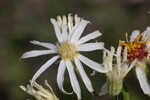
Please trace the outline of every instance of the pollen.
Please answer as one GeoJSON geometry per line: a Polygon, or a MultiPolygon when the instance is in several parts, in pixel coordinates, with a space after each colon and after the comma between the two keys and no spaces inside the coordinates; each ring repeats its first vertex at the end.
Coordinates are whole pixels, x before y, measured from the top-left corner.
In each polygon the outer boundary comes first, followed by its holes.
{"type": "MultiPolygon", "coordinates": [[[[124,49],[126,46],[127,50],[127,57],[129,62],[133,61],[135,59],[141,60],[148,56],[148,51],[146,50],[146,46],[149,42],[150,44],[150,41],[143,41],[145,40],[141,37],[143,37],[143,33],[140,34],[136,36],[137,37],[133,40],[135,41],[128,41],[128,36],[126,32],[126,41],[121,41],[120,39],[119,43],[124,49]]],[[[123,53],[123,50],[122,51],[123,53]]]]}
{"type": "Polygon", "coordinates": [[[77,50],[76,46],[74,44],[66,42],[62,42],[60,45],[59,50],[59,54],[63,60],[73,60],[74,57],[77,56],[78,53],[77,50]]]}

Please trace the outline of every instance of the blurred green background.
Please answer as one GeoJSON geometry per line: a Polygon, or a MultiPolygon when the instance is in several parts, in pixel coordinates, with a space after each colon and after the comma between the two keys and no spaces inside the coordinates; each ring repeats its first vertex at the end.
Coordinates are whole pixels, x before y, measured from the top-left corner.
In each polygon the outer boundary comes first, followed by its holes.
{"type": "MultiPolygon", "coordinates": [[[[35,49],[42,49],[29,43],[32,40],[36,40],[55,43],[56,39],[54,31],[52,25],[49,21],[50,18],[54,18],[58,15],[67,15],[68,13],[77,14],[83,18],[92,22],[86,29],[83,35],[94,31],[98,29],[103,33],[103,36],[93,41],[104,41],[106,49],[111,47],[109,46],[117,46],[120,39],[124,39],[125,34],[124,33],[128,32],[129,34],[135,29],[139,29],[142,31],[146,29],[146,27],[150,25],[150,0],[0,0],[0,100],[25,100],[28,98],[33,98],[24,92],[19,88],[19,85],[25,85],[29,83],[29,81],[40,66],[52,56],[44,56],[22,60],[21,61],[20,57],[24,52],[35,49]]],[[[71,95],[65,95],[58,89],[56,81],[56,77],[58,62],[50,68],[45,72],[38,78],[38,82],[43,85],[44,80],[48,80],[55,92],[58,97],[62,100],[76,100],[75,94],[70,96],[71,95]]],[[[125,81],[130,94],[131,100],[150,100],[148,96],[144,95],[140,87],[135,75],[134,70],[133,73],[129,73],[129,74],[125,81]]],[[[82,100],[112,100],[112,97],[107,95],[102,97],[93,96],[86,90],[84,85],[81,79],[79,78],[80,83],[82,88],[82,100]]],[[[89,76],[93,83],[93,87],[95,88],[96,92],[99,92],[101,87],[105,81],[105,75],[97,73],[95,77],[89,76]]],[[[101,62],[101,52],[97,51],[85,55],[93,59],[98,62],[101,62]]],[[[68,75],[67,73],[65,82],[64,87],[71,91],[68,75]]],[[[89,74],[92,72],[89,68],[85,68],[87,73],[89,74]]]]}

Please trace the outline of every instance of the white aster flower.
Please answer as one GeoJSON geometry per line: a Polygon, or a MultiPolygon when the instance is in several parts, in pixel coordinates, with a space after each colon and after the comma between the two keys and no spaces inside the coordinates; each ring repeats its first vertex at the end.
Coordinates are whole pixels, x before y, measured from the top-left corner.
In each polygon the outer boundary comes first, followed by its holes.
{"type": "Polygon", "coordinates": [[[107,74],[106,72],[107,79],[107,83],[102,87],[100,95],[103,94],[107,93],[106,90],[107,88],[107,91],[108,91],[110,95],[114,96],[119,94],[120,93],[122,89],[123,81],[125,77],[128,73],[134,66],[136,64],[136,60],[132,61],[132,63],[130,64],[127,63],[127,49],[124,50],[123,54],[120,53],[122,53],[121,51],[122,47],[121,49],[120,45],[115,53],[115,48],[113,47],[111,47],[111,51],[110,52],[106,51],[104,51],[103,60],[104,67],[107,69],[107,74]],[[105,86],[106,88],[104,88],[105,86]],[[124,56],[121,56],[122,55],[124,56]],[[104,92],[106,93],[103,93],[104,92]]]}
{"type": "Polygon", "coordinates": [[[56,46],[54,44],[41,42],[37,41],[31,41],[32,44],[41,46],[46,48],[49,50],[35,50],[24,53],[22,57],[20,58],[26,58],[39,56],[49,54],[57,54],[49,60],[43,65],[41,67],[35,74],[32,79],[31,83],[33,83],[40,75],[43,72],[48,68],[55,62],[60,58],[62,58],[61,59],[58,70],[57,79],[58,86],[61,90],[63,92],[67,94],[70,94],[63,89],[64,75],[65,70],[67,69],[69,74],[70,80],[73,90],[76,94],[79,100],[81,99],[81,92],[80,88],[76,75],[74,71],[74,67],[76,67],[85,85],[89,92],[93,92],[94,91],[90,80],[85,72],[81,63],[82,62],[83,63],[92,69],[99,72],[105,73],[106,71],[104,67],[103,67],[99,64],[91,60],[79,53],[81,51],[83,51],[84,52],[97,50],[104,49],[104,44],[103,42],[89,43],[85,43],[92,39],[94,39],[102,35],[99,31],[96,31],[89,34],[81,38],[80,38],[85,28],[89,22],[90,21],[85,20],[81,18],[76,15],[74,17],[70,15],[67,16],[69,17],[64,16],[62,17],[58,16],[56,20],[52,18],[50,20],[54,27],[57,39],[58,39],[59,44],[56,46]]]}
{"type": "Polygon", "coordinates": [[[136,66],[135,64],[136,68],[136,75],[138,79],[142,90],[143,90],[144,94],[149,95],[150,97],[150,86],[148,82],[146,74],[147,74],[147,67],[146,62],[149,62],[150,58],[150,27],[148,27],[144,32],[140,34],[140,31],[138,30],[133,31],[131,35],[130,39],[128,42],[128,37],[126,34],[126,41],[120,41],[120,45],[127,48],[128,56],[127,54],[128,58],[127,58],[129,63],[135,59],[137,59],[138,60],[136,66]]]}
{"type": "Polygon", "coordinates": [[[34,82],[33,86],[29,85],[26,86],[28,87],[25,87],[21,85],[20,88],[27,93],[35,97],[36,99],[37,100],[59,100],[54,93],[52,88],[51,87],[48,83],[49,82],[45,81],[45,85],[49,88],[49,90],[44,88],[40,85],[38,83],[34,82]]]}

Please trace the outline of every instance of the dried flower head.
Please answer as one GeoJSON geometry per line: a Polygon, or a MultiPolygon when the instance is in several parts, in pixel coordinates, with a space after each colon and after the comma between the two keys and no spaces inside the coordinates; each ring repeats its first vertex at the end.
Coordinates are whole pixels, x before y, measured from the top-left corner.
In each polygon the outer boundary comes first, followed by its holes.
{"type": "Polygon", "coordinates": [[[45,85],[49,88],[49,90],[42,87],[42,86],[35,82],[34,81],[33,86],[29,85],[26,86],[28,87],[25,87],[21,85],[20,88],[27,93],[35,97],[36,99],[37,100],[59,100],[54,93],[52,88],[51,87],[48,83],[49,82],[45,81],[45,85]]]}
{"type": "Polygon", "coordinates": [[[132,61],[132,62],[130,65],[127,61],[127,49],[126,47],[122,55],[124,56],[121,56],[122,51],[121,53],[122,46],[121,48],[120,45],[115,53],[115,48],[113,47],[111,47],[111,51],[110,52],[106,51],[104,51],[103,60],[104,67],[107,69],[107,74],[106,72],[107,80],[107,91],[108,91],[110,95],[114,96],[119,94],[120,93],[122,89],[123,81],[128,72],[133,68],[136,63],[136,60],[132,61]]]}

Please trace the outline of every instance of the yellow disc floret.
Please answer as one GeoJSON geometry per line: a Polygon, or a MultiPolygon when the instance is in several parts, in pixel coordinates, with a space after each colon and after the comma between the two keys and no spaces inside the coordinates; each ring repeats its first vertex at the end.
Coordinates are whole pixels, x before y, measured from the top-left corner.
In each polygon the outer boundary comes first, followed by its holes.
{"type": "Polygon", "coordinates": [[[76,46],[74,44],[66,42],[62,42],[60,45],[59,49],[59,53],[62,59],[65,60],[69,60],[67,59],[71,60],[76,56],[77,56],[78,53],[77,50],[76,46]]]}
{"type": "Polygon", "coordinates": [[[120,44],[124,49],[126,47],[128,51],[127,53],[128,53],[127,57],[128,55],[128,61],[130,62],[137,58],[139,60],[141,60],[148,55],[148,53],[146,49],[147,42],[148,43],[150,43],[150,41],[144,41],[144,38],[141,37],[143,37],[143,33],[142,33],[138,35],[137,35],[135,39],[132,41],[128,41],[128,36],[126,33],[126,41],[121,41],[120,39],[120,44]]]}

